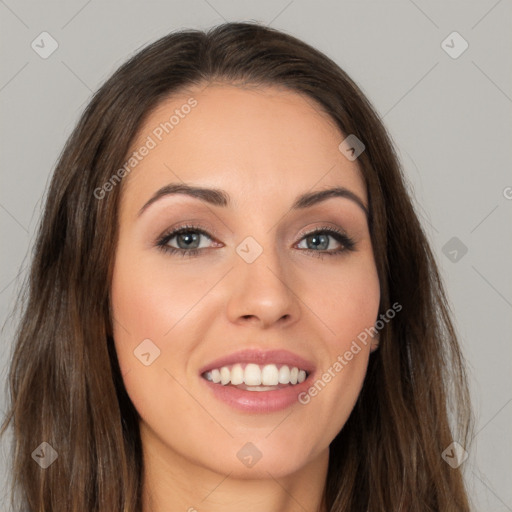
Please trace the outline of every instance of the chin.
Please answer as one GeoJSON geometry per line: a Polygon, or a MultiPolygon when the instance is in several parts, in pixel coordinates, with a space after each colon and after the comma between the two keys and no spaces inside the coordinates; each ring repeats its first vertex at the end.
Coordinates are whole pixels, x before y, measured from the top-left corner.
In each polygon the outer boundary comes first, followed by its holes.
{"type": "MultiPolygon", "coordinates": [[[[247,479],[268,479],[270,475],[275,478],[281,478],[295,473],[314,461],[324,450],[328,450],[328,445],[324,448],[317,451],[311,441],[311,435],[291,436],[284,432],[272,432],[273,427],[262,433],[261,431],[254,435],[247,433],[239,435],[234,438],[217,443],[215,450],[205,448],[209,456],[207,460],[202,457],[202,465],[213,471],[223,474],[230,474],[230,478],[247,479]]],[[[295,423],[290,423],[287,428],[294,427],[295,423]]]]}

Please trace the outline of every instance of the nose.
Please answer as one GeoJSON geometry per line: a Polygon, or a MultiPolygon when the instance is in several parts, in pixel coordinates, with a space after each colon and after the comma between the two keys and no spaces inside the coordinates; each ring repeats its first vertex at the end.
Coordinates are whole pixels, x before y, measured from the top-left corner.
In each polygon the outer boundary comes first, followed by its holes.
{"type": "Polygon", "coordinates": [[[227,307],[227,314],[230,321],[239,324],[246,324],[250,323],[262,328],[267,328],[277,324],[288,327],[299,320],[301,309],[296,282],[294,288],[293,277],[290,269],[284,269],[276,252],[264,250],[262,254],[252,263],[248,263],[240,259],[230,274],[230,285],[233,291],[230,295],[227,307]]]}

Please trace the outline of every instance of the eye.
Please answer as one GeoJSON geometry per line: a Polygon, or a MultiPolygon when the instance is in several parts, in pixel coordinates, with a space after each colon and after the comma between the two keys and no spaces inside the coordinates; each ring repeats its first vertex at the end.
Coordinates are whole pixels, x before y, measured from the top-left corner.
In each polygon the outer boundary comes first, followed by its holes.
{"type": "Polygon", "coordinates": [[[344,233],[332,227],[323,227],[306,234],[297,247],[305,249],[305,251],[318,257],[322,257],[325,255],[331,256],[338,255],[344,252],[353,250],[355,246],[355,242],[344,233]],[[336,249],[332,250],[327,250],[330,244],[332,238],[340,246],[336,249]],[[306,247],[303,246],[305,242],[306,247]]]}
{"type": "MultiPolygon", "coordinates": [[[[198,255],[202,251],[209,248],[207,241],[214,241],[207,231],[198,226],[186,225],[163,234],[156,242],[157,247],[163,251],[170,254],[176,254],[189,257],[198,255]],[[206,245],[201,243],[206,241],[206,245]]],[[[314,256],[322,258],[326,255],[331,256],[339,255],[344,252],[354,250],[355,242],[341,231],[329,226],[326,226],[315,230],[304,235],[297,247],[305,252],[314,256]],[[327,250],[331,244],[332,239],[338,244],[338,248],[331,250],[327,250]]]]}
{"type": "Polygon", "coordinates": [[[205,239],[212,240],[211,236],[204,230],[197,226],[182,226],[161,236],[156,245],[165,252],[173,254],[179,254],[183,256],[192,256],[198,254],[202,249],[209,248],[200,243],[205,239]]]}

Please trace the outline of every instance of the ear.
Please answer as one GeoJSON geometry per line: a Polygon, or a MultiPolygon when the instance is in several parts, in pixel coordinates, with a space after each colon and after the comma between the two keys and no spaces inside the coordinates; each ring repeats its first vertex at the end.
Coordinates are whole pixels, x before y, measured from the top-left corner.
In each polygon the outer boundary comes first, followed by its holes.
{"type": "Polygon", "coordinates": [[[372,353],[376,350],[378,349],[380,340],[380,333],[377,333],[372,339],[370,352],[372,353]]]}

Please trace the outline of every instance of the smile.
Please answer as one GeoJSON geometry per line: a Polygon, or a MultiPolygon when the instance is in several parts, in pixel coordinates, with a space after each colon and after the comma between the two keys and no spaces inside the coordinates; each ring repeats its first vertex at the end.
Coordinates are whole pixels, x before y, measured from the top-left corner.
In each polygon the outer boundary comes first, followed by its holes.
{"type": "Polygon", "coordinates": [[[252,363],[236,363],[236,364],[213,369],[202,374],[202,377],[211,382],[225,386],[230,385],[248,391],[268,391],[280,389],[286,386],[299,384],[305,381],[308,375],[307,371],[294,366],[272,364],[260,365],[252,363]]]}
{"type": "Polygon", "coordinates": [[[310,360],[287,350],[281,349],[263,350],[256,348],[248,348],[221,357],[208,363],[200,368],[198,372],[199,381],[205,386],[207,395],[235,410],[251,414],[269,413],[285,409],[298,403],[298,396],[307,390],[313,380],[316,373],[315,364],[310,360]]]}

